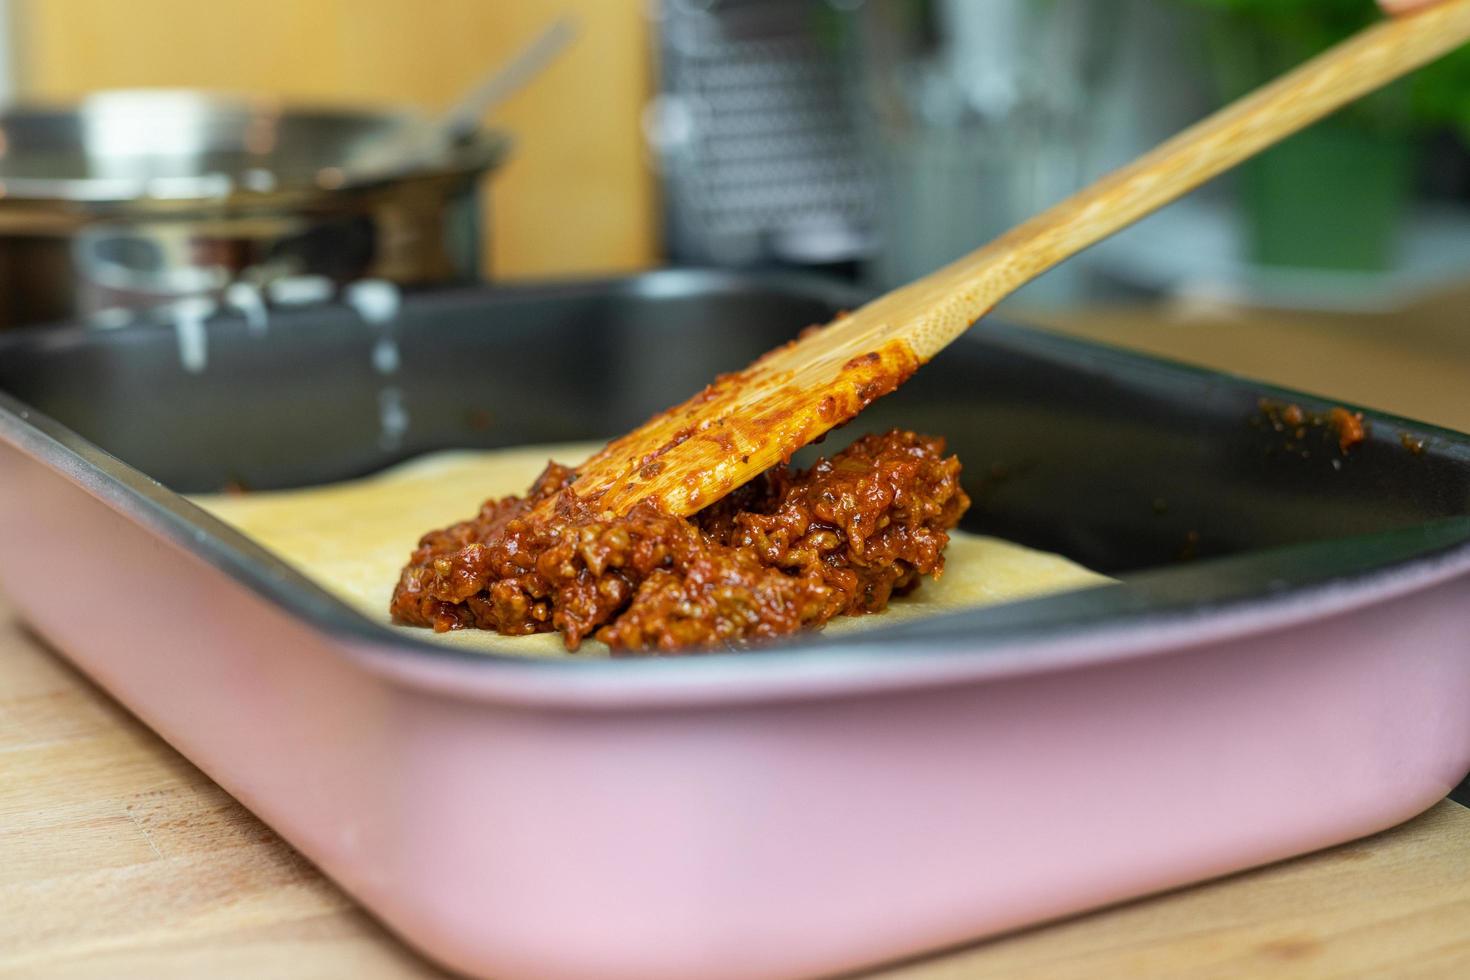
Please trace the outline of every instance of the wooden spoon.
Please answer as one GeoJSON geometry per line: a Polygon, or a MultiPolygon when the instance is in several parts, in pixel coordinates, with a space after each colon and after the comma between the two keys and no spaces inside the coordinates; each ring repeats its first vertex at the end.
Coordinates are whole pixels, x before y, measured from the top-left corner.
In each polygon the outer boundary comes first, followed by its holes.
{"type": "Polygon", "coordinates": [[[1061,262],[1324,116],[1470,40],[1470,0],[1448,0],[1425,10],[1378,23],[1181,133],[1139,159],[966,256],[760,358],[744,371],[720,377],[702,392],[611,443],[581,467],[573,489],[579,499],[598,502],[604,513],[621,514],[644,498],[676,516],[693,513],[770,467],[892,390],[1011,292],[1061,262]]]}

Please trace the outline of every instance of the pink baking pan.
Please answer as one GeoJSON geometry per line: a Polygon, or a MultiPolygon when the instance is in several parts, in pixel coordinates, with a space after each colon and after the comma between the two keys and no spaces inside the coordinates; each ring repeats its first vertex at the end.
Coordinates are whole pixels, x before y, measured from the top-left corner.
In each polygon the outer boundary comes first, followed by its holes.
{"type": "Polygon", "coordinates": [[[1327,403],[1038,332],[985,323],[879,406],[861,429],[901,423],[946,434],[967,466],[971,528],[1061,552],[1119,578],[1120,584],[832,640],[813,635],[766,650],[651,659],[532,661],[457,653],[366,620],[179,496],[236,482],[260,489],[354,476],[430,449],[579,439],[614,433],[852,299],[829,287],[690,272],[571,287],[455,291],[408,299],[388,328],[334,306],[279,317],[264,333],[226,316],[207,325],[207,360],[183,365],[169,324],[21,332],[0,339],[0,587],[40,633],[428,957],[460,972],[497,977],[750,978],[826,975],[959,943],[1342,842],[1396,824],[1442,799],[1470,768],[1470,438],[1369,413],[1369,440],[1344,455],[1326,426],[1282,427],[1258,400],[1295,401],[1310,418],[1327,403]],[[400,356],[392,374],[372,352],[387,341],[400,356]]]}

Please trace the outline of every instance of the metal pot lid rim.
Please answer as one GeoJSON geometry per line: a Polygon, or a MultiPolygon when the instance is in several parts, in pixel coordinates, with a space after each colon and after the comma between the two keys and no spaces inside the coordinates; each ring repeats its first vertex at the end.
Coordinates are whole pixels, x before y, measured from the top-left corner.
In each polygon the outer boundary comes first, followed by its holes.
{"type": "Polygon", "coordinates": [[[502,162],[512,142],[503,130],[480,129],[471,140],[449,145],[422,140],[429,151],[393,158],[391,144],[414,146],[420,133],[433,137],[434,129],[422,113],[400,109],[377,110],[343,106],[280,103],[272,100],[186,90],[123,90],[100,93],[72,103],[24,103],[0,109],[0,202],[99,204],[267,202],[363,190],[400,181],[472,177],[502,162]],[[20,128],[49,125],[62,127],[40,151],[90,166],[105,155],[85,145],[99,127],[123,132],[129,145],[113,158],[131,161],[133,168],[147,170],[150,155],[178,167],[192,155],[201,158],[210,153],[235,154],[242,165],[227,169],[210,168],[198,173],[150,173],[65,175],[4,174],[4,157],[17,155],[20,128]],[[314,122],[361,129],[339,158],[312,161],[321,165],[303,167],[298,159],[271,166],[275,146],[260,154],[259,165],[252,165],[242,137],[233,137],[229,126],[258,125],[275,132],[291,121],[306,126],[314,122]],[[162,116],[166,128],[173,113],[180,127],[200,126],[195,145],[180,151],[167,149],[168,139],[155,140],[151,121],[162,116]],[[364,133],[367,146],[391,147],[388,155],[363,153],[364,133]]]}

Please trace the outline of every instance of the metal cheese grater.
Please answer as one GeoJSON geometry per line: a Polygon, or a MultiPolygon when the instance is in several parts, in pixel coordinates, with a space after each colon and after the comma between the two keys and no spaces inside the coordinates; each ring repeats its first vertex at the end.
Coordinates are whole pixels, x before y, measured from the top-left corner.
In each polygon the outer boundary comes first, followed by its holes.
{"type": "Polygon", "coordinates": [[[847,262],[865,255],[872,237],[874,184],[859,146],[854,114],[845,95],[837,51],[823,39],[823,20],[843,5],[829,0],[664,0],[659,11],[659,94],[647,113],[645,129],[663,175],[669,255],[676,262],[738,266],[771,263],[813,265],[847,262]]]}

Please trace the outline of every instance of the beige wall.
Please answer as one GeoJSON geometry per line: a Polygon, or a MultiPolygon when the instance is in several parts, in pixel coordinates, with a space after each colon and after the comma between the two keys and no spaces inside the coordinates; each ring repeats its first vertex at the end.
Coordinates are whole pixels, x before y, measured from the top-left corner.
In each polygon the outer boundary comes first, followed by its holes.
{"type": "Polygon", "coordinates": [[[643,159],[638,119],[649,81],[646,0],[558,0],[555,4],[522,0],[16,0],[17,85],[22,95],[69,97],[97,88],[136,86],[196,86],[276,94],[290,98],[443,107],[492,64],[512,53],[561,11],[575,13],[581,30],[563,56],[495,118],[518,137],[514,158],[494,180],[491,214],[493,274],[505,277],[537,277],[631,269],[649,265],[656,253],[655,196],[643,159]]]}

